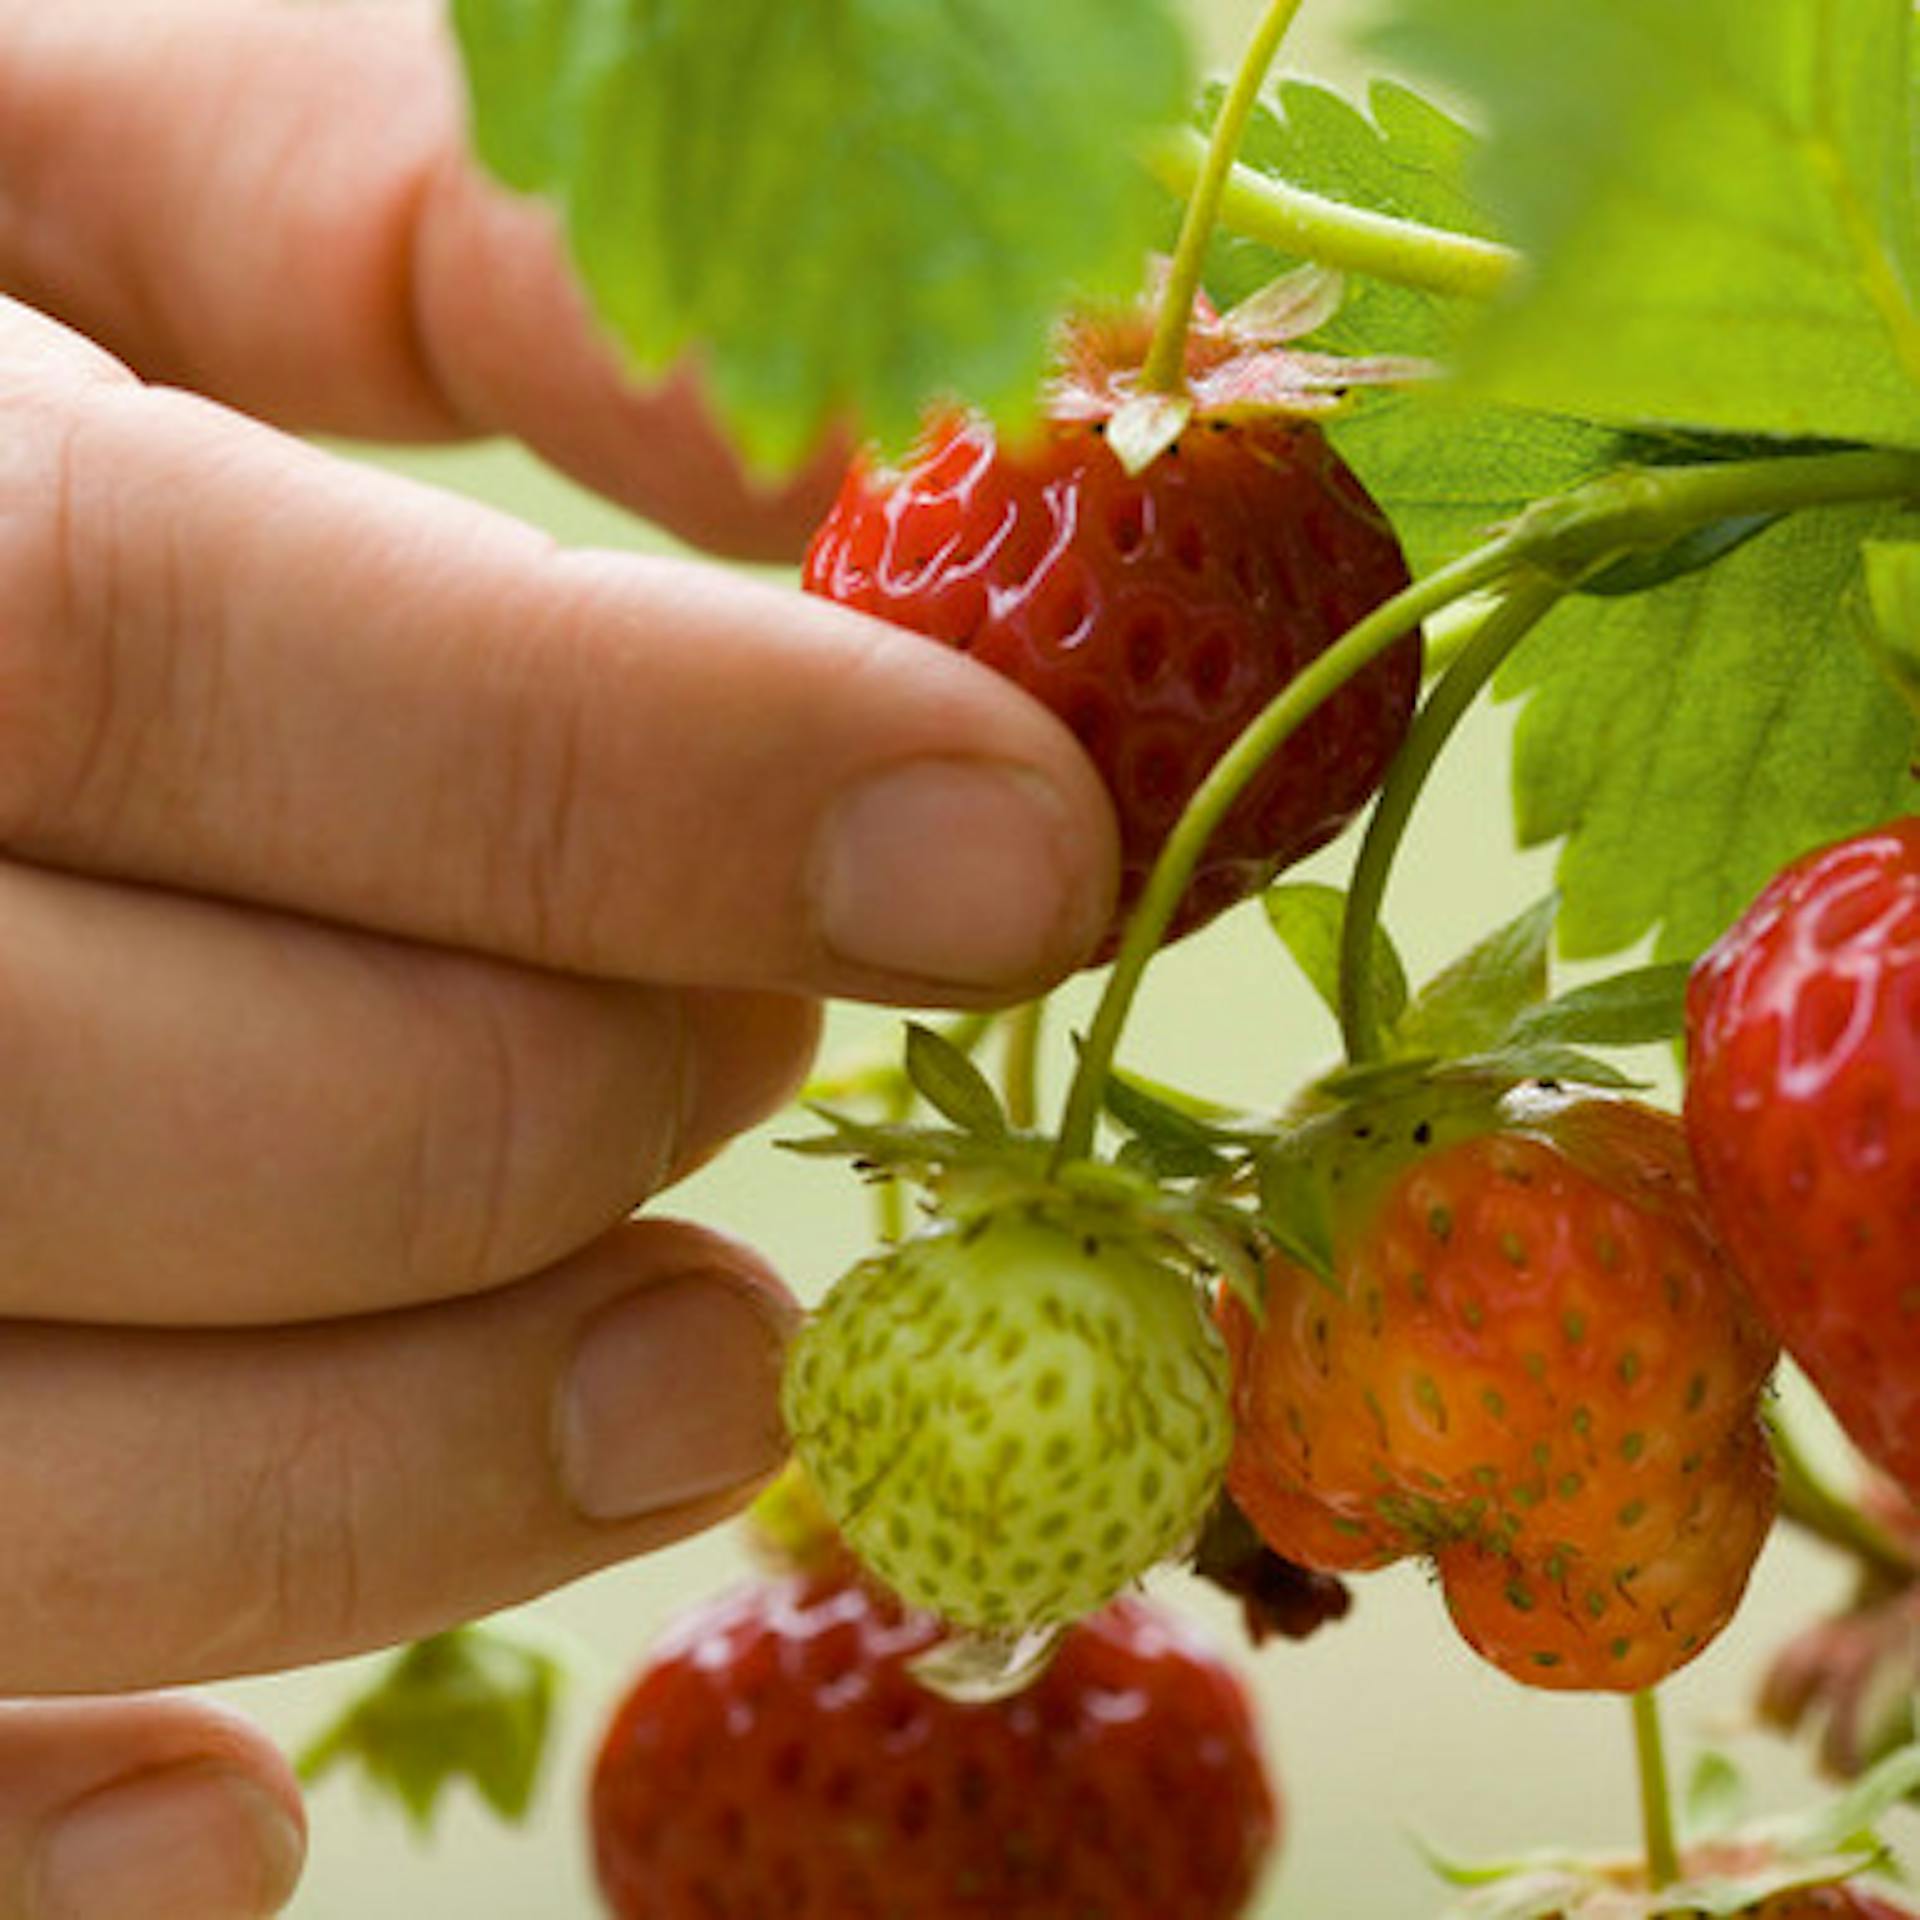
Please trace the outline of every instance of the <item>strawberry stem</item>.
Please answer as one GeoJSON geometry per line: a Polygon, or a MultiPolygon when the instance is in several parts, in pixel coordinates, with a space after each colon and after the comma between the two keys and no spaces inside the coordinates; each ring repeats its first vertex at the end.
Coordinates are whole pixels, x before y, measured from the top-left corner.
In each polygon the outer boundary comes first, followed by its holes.
{"type": "Polygon", "coordinates": [[[1655,1892],[1676,1882],[1681,1874],[1674,1827],[1668,1769],[1657,1694],[1652,1688],[1633,1694],[1631,1706],[1641,1804],[1648,1887],[1655,1892]]]}
{"type": "Polygon", "coordinates": [[[1002,1067],[1002,1091],[1009,1123],[1018,1132],[1030,1131],[1038,1122],[1038,1062],[1046,1005],[1044,997],[1017,1007],[1007,1019],[1002,1067]]]}
{"type": "Polygon", "coordinates": [[[1175,394],[1184,392],[1187,336],[1221,202],[1253,110],[1283,38],[1303,4],[1303,0],[1270,0],[1220,109],[1188,200],[1170,274],[1163,293],[1154,335],[1141,374],[1141,387],[1148,392],[1175,394]]]}
{"type": "Polygon", "coordinates": [[[1854,1556],[1863,1571],[1901,1590],[1920,1580],[1920,1565],[1856,1506],[1835,1490],[1815,1467],[1789,1424],[1776,1408],[1767,1414],[1767,1426],[1777,1471],[1779,1508],[1783,1517],[1823,1543],[1854,1556]]]}
{"type": "MultiPolygon", "coordinates": [[[[1490,300],[1509,284],[1521,260],[1514,250],[1497,242],[1347,205],[1237,164],[1221,182],[1214,216],[1222,227],[1299,259],[1444,296],[1490,300]]],[[[1211,148],[1196,131],[1185,129],[1161,137],[1148,152],[1147,164],[1161,182],[1176,194],[1193,194],[1205,172],[1211,148]]]]}
{"type": "Polygon", "coordinates": [[[1340,962],[1340,1022],[1349,1062],[1357,1066],[1380,1060],[1385,1048],[1378,1021],[1373,970],[1375,938],[1389,875],[1424,787],[1446,744],[1498,667],[1562,596],[1562,585],[1541,574],[1518,579],[1425,700],[1392,764],[1368,824],[1353,871],[1343,923],[1340,962]]]}

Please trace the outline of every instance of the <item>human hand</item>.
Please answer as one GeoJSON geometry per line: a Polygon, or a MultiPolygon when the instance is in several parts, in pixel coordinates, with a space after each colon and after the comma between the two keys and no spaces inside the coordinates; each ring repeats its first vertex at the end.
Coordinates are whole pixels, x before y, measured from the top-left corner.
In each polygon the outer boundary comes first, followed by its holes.
{"type": "MultiPolygon", "coordinates": [[[[704,423],[692,385],[627,394],[586,332],[542,218],[481,189],[465,166],[448,56],[411,10],[289,11],[239,0],[49,7],[0,0],[0,291],[0,475],[0,1353],[0,1695],[110,1694],[319,1659],[424,1633],[673,1539],[730,1511],[782,1452],[772,1391],[791,1304],[745,1248],[631,1209],[780,1102],[806,1064],[820,995],[974,1004],[1033,992],[1085,954],[1110,912],[1114,846],[1105,796],[1063,729],[988,673],[835,608],[694,563],[565,553],[506,518],[331,461],[274,426],[408,439],[501,430],[717,550],[791,553],[823,481],[757,497],[704,423]]],[[[266,1913],[288,1896],[301,1852],[298,1794],[257,1733],[187,1698],[20,1703],[0,1711],[0,1916],[12,1920],[266,1913]]]]}

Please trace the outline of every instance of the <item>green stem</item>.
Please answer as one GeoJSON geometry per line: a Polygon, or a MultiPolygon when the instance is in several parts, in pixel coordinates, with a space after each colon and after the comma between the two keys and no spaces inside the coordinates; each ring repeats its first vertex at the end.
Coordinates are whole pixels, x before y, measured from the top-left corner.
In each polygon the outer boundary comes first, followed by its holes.
{"type": "Polygon", "coordinates": [[[1043,997],[1016,1008],[1007,1020],[1002,1071],[1004,1100],[1010,1125],[1018,1132],[1030,1131],[1038,1122],[1038,1065],[1046,1002],[1043,997]]]}
{"type": "Polygon", "coordinates": [[[1689,466],[1623,469],[1540,501],[1523,513],[1511,530],[1521,553],[1572,583],[1614,559],[1636,550],[1660,551],[1697,527],[1730,518],[1920,495],[1920,454],[1871,449],[1689,466]]]}
{"type": "Polygon", "coordinates": [[[1648,1889],[1656,1892],[1675,1883],[1681,1875],[1671,1803],[1671,1792],[1657,1694],[1651,1688],[1632,1695],[1631,1705],[1642,1815],[1648,1889]]]}
{"type": "Polygon", "coordinates": [[[1768,1427],[1777,1472],[1779,1508],[1782,1516],[1813,1537],[1854,1557],[1866,1572],[1896,1588],[1905,1589],[1920,1579],[1920,1565],[1862,1512],[1830,1486],[1809,1459],[1789,1425],[1775,1412],[1768,1415],[1768,1427]]]}
{"type": "Polygon", "coordinates": [[[1164,845],[1128,926],[1089,1030],[1063,1113],[1054,1166],[1092,1154],[1106,1079],[1134,998],[1205,846],[1249,783],[1319,705],[1387,648],[1435,612],[1520,572],[1535,571],[1562,587],[1571,587],[1598,567],[1635,549],[1659,551],[1698,526],[1738,514],[1896,498],[1920,498],[1920,454],[1864,451],[1611,474],[1535,504],[1503,532],[1378,606],[1291,682],[1246,728],[1201,784],[1164,845]]]}
{"type": "Polygon", "coordinates": [[[1443,749],[1499,665],[1559,599],[1563,588],[1543,576],[1522,577],[1473,634],[1469,643],[1423,703],[1388,774],[1371,817],[1352,874],[1343,925],[1340,964],[1340,1021],[1349,1062],[1360,1066],[1380,1059],[1384,1048],[1377,1017],[1373,963],[1375,940],[1388,878],[1423,789],[1443,749]]]}
{"type": "Polygon", "coordinates": [[[1223,197],[1250,118],[1278,49],[1304,0],[1271,0],[1242,59],[1207,142],[1194,138],[1200,152],[1167,284],[1162,295],[1155,334],[1142,369],[1141,386],[1148,392],[1178,394],[1184,390],[1186,341],[1207,255],[1223,197]]]}
{"type": "MultiPolygon", "coordinates": [[[[1373,278],[1446,296],[1490,300],[1507,286],[1520,262],[1520,255],[1499,243],[1349,206],[1241,166],[1228,169],[1219,191],[1215,216],[1225,228],[1289,255],[1373,278]]],[[[1195,192],[1209,161],[1209,146],[1195,131],[1183,130],[1163,136],[1148,151],[1147,163],[1163,184],[1179,196],[1195,192]]]]}

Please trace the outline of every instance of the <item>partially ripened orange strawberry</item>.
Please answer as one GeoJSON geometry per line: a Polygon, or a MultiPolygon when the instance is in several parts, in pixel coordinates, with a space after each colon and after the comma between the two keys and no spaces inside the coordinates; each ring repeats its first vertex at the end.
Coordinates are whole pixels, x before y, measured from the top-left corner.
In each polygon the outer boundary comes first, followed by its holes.
{"type": "Polygon", "coordinates": [[[1368,1569],[1416,1554],[1432,1560],[1456,1624],[1478,1651],[1516,1678],[1541,1687],[1634,1691],[1650,1685],[1697,1653],[1733,1613],[1772,1516],[1773,1475],[1757,1406],[1775,1348],[1745,1303],[1706,1220],[1677,1120],[1629,1100],[1538,1088],[1456,1098],[1423,1087],[1336,1111],[1309,1125],[1302,1153],[1323,1172],[1332,1232],[1327,1272],[1277,1253],[1269,1264],[1264,1325],[1231,1297],[1220,1308],[1235,1362],[1238,1437],[1228,1477],[1234,1496],[1278,1553],[1331,1571],[1368,1569]]]}

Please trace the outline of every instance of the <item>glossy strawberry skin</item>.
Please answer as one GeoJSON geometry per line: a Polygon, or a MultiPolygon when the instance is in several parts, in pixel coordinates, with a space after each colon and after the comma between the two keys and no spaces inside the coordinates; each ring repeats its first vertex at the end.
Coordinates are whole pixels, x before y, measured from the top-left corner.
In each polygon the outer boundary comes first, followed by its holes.
{"type": "Polygon", "coordinates": [[[1774,1356],[1707,1227],[1676,1120],[1630,1101],[1572,1097],[1548,1103],[1526,1129],[1499,1127],[1415,1151],[1365,1116],[1353,1122],[1390,1161],[1339,1216],[1330,1281],[1278,1255],[1269,1266],[1264,1324],[1231,1299],[1220,1310],[1235,1364],[1238,1438],[1227,1481],[1235,1497],[1277,1553],[1330,1571],[1361,1570],[1419,1554],[1432,1559],[1456,1625],[1479,1653],[1525,1684],[1558,1689],[1638,1691],[1692,1658],[1732,1615],[1772,1519],[1773,1477],[1757,1403],[1774,1356]]]}
{"type": "Polygon", "coordinates": [[[1240,1913],[1276,1835],[1278,1815],[1245,1696],[1232,1674],[1165,1613],[1133,1599],[1119,1602],[1073,1627],[1049,1671],[1019,1696],[963,1707],[924,1690],[907,1665],[937,1637],[935,1623],[844,1577],[756,1583],[697,1610],[660,1648],[618,1709],[601,1748],[591,1790],[591,1829],[601,1889],[619,1920],[1119,1920],[1228,1920],[1240,1913]]]}
{"type": "MultiPolygon", "coordinates": [[[[1059,408],[1034,441],[1011,446],[981,419],[953,415],[936,426],[902,467],[858,464],[813,541],[802,575],[808,589],[971,654],[1035,695],[1072,729],[1099,769],[1117,806],[1123,858],[1120,912],[1130,907],[1184,805],[1243,726],[1352,624],[1407,584],[1405,561],[1386,521],[1313,423],[1282,418],[1200,419],[1138,477],[1128,475],[1106,441],[1098,412],[1062,417],[1059,408]]],[[[1373,793],[1404,734],[1420,684],[1418,633],[1396,643],[1323,706],[1264,769],[1215,836],[1179,906],[1171,932],[1191,931],[1333,836],[1373,793]]]]}
{"type": "Polygon", "coordinates": [[[1920,820],[1904,819],[1804,857],[1782,871],[1695,969],[1689,988],[1689,1067],[1686,1118],[1701,1178],[1721,1231],[1761,1309],[1864,1453],[1920,1498],[1920,1045],[1920,820]]]}

